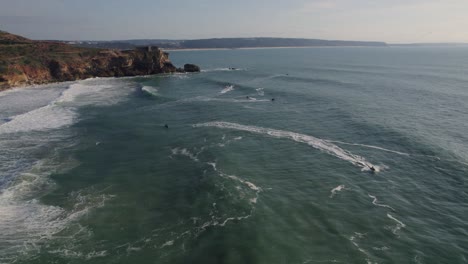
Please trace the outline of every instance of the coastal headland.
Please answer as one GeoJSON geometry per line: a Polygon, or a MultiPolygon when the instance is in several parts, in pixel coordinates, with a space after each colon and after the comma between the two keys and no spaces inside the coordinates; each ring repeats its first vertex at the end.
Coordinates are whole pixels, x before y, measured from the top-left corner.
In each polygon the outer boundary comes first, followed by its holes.
{"type": "Polygon", "coordinates": [[[188,64],[183,68],[176,68],[169,59],[169,54],[158,48],[153,46],[138,47],[131,50],[120,50],[77,47],[63,43],[50,41],[35,41],[0,30],[0,90],[21,86],[66,81],[71,81],[96,77],[117,77],[147,75],[166,73],[199,71],[199,67],[188,64]]]}

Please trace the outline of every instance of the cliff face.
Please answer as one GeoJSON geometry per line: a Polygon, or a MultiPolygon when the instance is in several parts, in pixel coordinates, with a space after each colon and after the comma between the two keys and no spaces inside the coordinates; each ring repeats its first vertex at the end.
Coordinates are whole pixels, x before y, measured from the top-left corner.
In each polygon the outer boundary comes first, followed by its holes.
{"type": "Polygon", "coordinates": [[[164,73],[170,73],[182,70],[176,68],[170,61],[167,54],[156,47],[148,47],[125,51],[95,49],[74,47],[63,43],[33,41],[4,32],[0,32],[0,90],[16,86],[47,83],[51,82],[70,81],[94,77],[115,77],[145,75],[164,73]]]}
{"type": "MultiPolygon", "coordinates": [[[[99,51],[95,56],[81,56],[75,59],[63,60],[51,59],[46,62],[45,69],[53,80],[62,81],[66,81],[94,77],[116,77],[129,76],[146,75],[164,73],[171,73],[177,70],[170,61],[167,54],[155,47],[150,50],[139,49],[130,51],[113,51],[107,50],[99,51]]],[[[24,72],[30,76],[34,76],[34,74],[23,67],[24,72]]]]}

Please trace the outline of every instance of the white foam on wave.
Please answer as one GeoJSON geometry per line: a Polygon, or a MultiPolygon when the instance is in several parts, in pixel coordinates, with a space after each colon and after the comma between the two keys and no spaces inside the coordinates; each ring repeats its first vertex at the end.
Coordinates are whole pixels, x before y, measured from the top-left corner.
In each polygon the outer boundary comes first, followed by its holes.
{"type": "MultiPolygon", "coordinates": [[[[50,159],[39,160],[34,164],[20,164],[21,168],[16,169],[12,166],[12,176],[0,191],[0,241],[2,241],[0,248],[0,262],[6,257],[26,256],[30,252],[38,252],[42,246],[52,239],[63,239],[63,234],[72,241],[75,236],[90,236],[90,231],[76,223],[80,218],[89,213],[92,209],[102,207],[112,196],[84,190],[70,194],[67,202],[72,208],[64,208],[40,203],[37,198],[48,192],[55,184],[48,176],[53,172],[69,169],[76,165],[76,161],[55,161],[55,154],[51,148],[50,159]]],[[[76,107],[89,104],[107,105],[118,101],[131,89],[123,89],[120,79],[115,86],[113,80],[87,80],[72,84],[60,94],[51,92],[50,101],[41,99],[42,106],[33,105],[33,110],[13,116],[11,121],[0,126],[0,134],[55,129],[73,124],[77,116],[76,107]]],[[[29,162],[30,158],[27,154],[30,149],[43,148],[54,142],[65,148],[70,144],[75,144],[74,140],[64,141],[68,134],[65,129],[44,134],[32,133],[2,137],[0,144],[1,149],[8,147],[8,152],[29,162]],[[17,145],[9,146],[17,141],[17,145]]],[[[80,253],[68,248],[63,248],[53,254],[81,256],[87,258],[99,257],[103,252],[80,253]]],[[[32,100],[25,98],[27,104],[32,100]]],[[[57,150],[55,144],[53,150],[57,150]]]]}
{"type": "Polygon", "coordinates": [[[349,239],[352,243],[359,251],[363,253],[367,256],[369,254],[363,249],[362,249],[356,241],[356,240],[364,238],[365,235],[361,233],[355,232],[349,239]]]}
{"type": "Polygon", "coordinates": [[[249,181],[243,179],[237,176],[233,175],[229,175],[218,170],[217,168],[217,164],[214,162],[207,162],[206,164],[210,165],[213,169],[213,170],[217,172],[221,177],[237,181],[245,185],[251,190],[255,192],[255,197],[249,199],[250,204],[256,204],[259,196],[260,192],[262,192],[262,188],[249,181]]]}
{"type": "Polygon", "coordinates": [[[250,182],[242,179],[234,175],[229,175],[222,173],[221,172],[221,176],[229,178],[237,181],[248,186],[251,190],[256,191],[261,191],[261,188],[250,182]]]}
{"type": "Polygon", "coordinates": [[[243,125],[235,123],[225,122],[208,122],[192,125],[195,127],[216,127],[226,129],[232,129],[270,136],[276,138],[283,138],[290,139],[296,142],[305,143],[314,148],[318,149],[336,157],[349,162],[360,167],[364,170],[369,170],[374,167],[377,171],[380,166],[376,166],[369,162],[364,158],[354,154],[324,140],[311,136],[288,131],[279,130],[260,127],[243,125]]]}
{"type": "MultiPolygon", "coordinates": [[[[28,198],[53,187],[53,183],[49,179],[45,172],[43,174],[23,173],[18,182],[3,190],[0,194],[0,241],[3,241],[0,251],[0,256],[14,256],[19,252],[26,254],[31,250],[35,251],[42,247],[48,240],[54,239],[57,234],[69,228],[71,223],[75,222],[88,213],[93,209],[103,207],[106,201],[113,197],[112,195],[76,192],[71,194],[69,198],[74,207],[70,211],[60,207],[42,204],[38,200],[28,198]]],[[[74,237],[85,236],[89,236],[90,232],[85,228],[77,225],[70,236],[74,237]]],[[[90,255],[83,255],[83,257],[90,258],[95,257],[90,255]]]]}
{"type": "Polygon", "coordinates": [[[59,249],[57,250],[53,250],[47,251],[48,253],[61,256],[61,257],[69,259],[82,259],[89,260],[97,258],[100,258],[108,256],[108,252],[106,250],[100,251],[92,251],[88,253],[85,253],[68,249],[59,249]]]}
{"type": "Polygon", "coordinates": [[[264,96],[264,88],[257,88],[256,90],[259,96],[264,96]]]}
{"type": "MultiPolygon", "coordinates": [[[[258,194],[261,190],[261,188],[252,183],[237,176],[225,174],[217,168],[216,162],[203,162],[211,167],[221,179],[227,179],[221,183],[216,185],[225,190],[225,184],[233,185],[231,181],[236,185],[246,186],[247,188],[236,188],[239,192],[239,198],[248,202],[248,207],[240,212],[237,210],[231,210],[231,206],[223,206],[233,204],[227,199],[218,199],[204,205],[210,209],[209,213],[196,216],[192,216],[185,220],[178,221],[177,223],[171,223],[167,226],[154,229],[149,236],[141,238],[136,241],[117,246],[115,249],[127,248],[138,248],[138,250],[145,248],[157,248],[161,249],[171,247],[178,243],[184,245],[186,241],[180,241],[187,238],[196,238],[202,233],[211,228],[218,227],[224,227],[230,223],[244,220],[249,218],[253,215],[254,209],[258,199],[258,194]],[[250,197],[245,195],[250,193],[250,197]],[[185,228],[187,225],[192,227],[185,228]],[[255,196],[251,197],[254,192],[255,196]]],[[[172,153],[180,153],[183,149],[174,149],[172,153]]],[[[230,197],[234,194],[228,190],[227,197],[230,197]]]]}
{"type": "Polygon", "coordinates": [[[171,240],[166,242],[160,247],[162,248],[174,245],[174,240],[171,240]]]}
{"type": "Polygon", "coordinates": [[[349,143],[340,141],[326,140],[327,142],[334,143],[342,144],[347,145],[358,146],[375,149],[384,151],[394,153],[399,155],[410,156],[410,154],[393,150],[387,149],[377,146],[363,144],[353,143],[349,143]]]}
{"type": "Polygon", "coordinates": [[[255,103],[266,102],[270,102],[270,100],[264,99],[246,99],[248,98],[243,99],[223,98],[210,97],[202,96],[197,96],[195,97],[178,100],[168,102],[160,104],[156,106],[153,106],[152,109],[155,109],[171,107],[187,103],[196,102],[211,102],[211,101],[215,102],[236,103],[255,103]]]}
{"type": "Polygon", "coordinates": [[[246,103],[265,102],[270,102],[270,100],[262,99],[258,99],[251,97],[243,99],[235,99],[221,98],[199,97],[196,99],[190,101],[207,101],[205,102],[214,101],[220,102],[237,103],[246,103]]]}
{"type": "Polygon", "coordinates": [[[192,153],[188,150],[185,148],[174,148],[171,151],[173,156],[174,155],[179,155],[188,157],[192,160],[196,162],[198,162],[199,161],[196,155],[192,153]]]}
{"type": "Polygon", "coordinates": [[[390,248],[386,246],[381,246],[383,247],[372,247],[373,250],[378,251],[386,251],[390,249],[390,248]]]}
{"type": "Polygon", "coordinates": [[[339,192],[345,189],[345,185],[340,185],[336,187],[331,190],[331,193],[330,198],[333,198],[337,192],[339,192]]]}
{"type": "Polygon", "coordinates": [[[224,94],[234,90],[235,86],[234,88],[234,85],[229,85],[227,86],[219,92],[221,93],[219,94],[224,94]]]}
{"type": "Polygon", "coordinates": [[[122,80],[117,80],[108,79],[104,80],[87,80],[72,84],[69,88],[65,90],[56,102],[60,104],[67,105],[78,106],[98,104],[101,105],[110,105],[118,103],[128,95],[131,91],[130,89],[126,89],[127,83],[122,80]]]}
{"type": "Polygon", "coordinates": [[[86,85],[79,83],[75,83],[77,84],[72,84],[69,88],[65,90],[57,101],[58,102],[62,103],[63,102],[71,102],[75,101],[77,97],[93,94],[107,88],[108,88],[112,87],[108,85],[96,85],[94,86],[86,85]]]}
{"type": "Polygon", "coordinates": [[[129,91],[129,89],[124,89],[121,84],[117,85],[108,80],[85,80],[78,83],[71,84],[68,89],[64,90],[60,97],[51,101],[48,105],[37,108],[31,111],[10,117],[11,121],[0,125],[0,134],[33,131],[40,131],[58,128],[68,126],[74,123],[77,117],[76,107],[95,104],[104,105],[114,104],[120,101],[129,91]]]}
{"type": "Polygon", "coordinates": [[[250,214],[243,216],[234,217],[230,217],[223,219],[215,219],[208,221],[204,223],[199,227],[197,228],[198,230],[198,234],[199,234],[204,231],[209,227],[213,227],[218,226],[224,227],[228,222],[233,221],[239,221],[247,219],[251,217],[252,216],[251,213],[250,214]]]}
{"type": "Polygon", "coordinates": [[[373,199],[372,203],[377,206],[391,209],[392,211],[396,211],[395,209],[388,205],[379,203],[377,197],[370,194],[367,195],[372,199],[373,199]]]}
{"type": "Polygon", "coordinates": [[[208,162],[206,163],[212,167],[214,171],[217,171],[217,164],[214,162],[208,162]]]}
{"type": "MultiPolygon", "coordinates": [[[[87,239],[92,234],[90,230],[80,225],[77,221],[94,209],[103,207],[106,201],[114,196],[96,192],[91,188],[72,193],[65,199],[70,207],[66,208],[41,203],[37,198],[42,196],[54,188],[55,184],[49,177],[51,173],[63,173],[75,167],[80,163],[73,159],[57,159],[53,153],[49,158],[37,161],[30,167],[21,165],[20,171],[16,172],[14,176],[0,191],[0,264],[6,259],[30,258],[43,249],[47,250],[47,243],[53,240],[65,244],[51,254],[58,254],[65,257],[81,257],[87,259],[98,257],[103,252],[92,252],[86,253],[73,251],[76,240],[87,239]]],[[[45,141],[59,141],[52,132],[47,135],[21,136],[15,142],[20,143],[24,140],[30,140],[29,145],[34,143],[38,145],[33,147],[28,145],[24,148],[16,143],[0,140],[0,147],[7,147],[10,152],[18,155],[23,152],[44,147],[45,141]]],[[[74,141],[60,144],[64,147],[69,147],[74,141]]]]}
{"type": "Polygon", "coordinates": [[[372,262],[372,260],[370,258],[370,254],[357,243],[357,241],[365,238],[365,234],[359,233],[360,232],[355,232],[349,239],[352,244],[362,253],[366,256],[366,263],[369,264],[377,264],[377,262],[372,262]]]}
{"type": "Polygon", "coordinates": [[[238,68],[215,68],[211,69],[202,69],[201,72],[210,72],[227,71],[243,71],[246,69],[238,68]]]}
{"type": "Polygon", "coordinates": [[[388,215],[386,216],[397,223],[395,227],[390,227],[391,230],[393,234],[398,235],[398,231],[399,232],[401,228],[405,228],[407,226],[404,223],[394,217],[390,214],[386,214],[388,215]]]}
{"type": "Polygon", "coordinates": [[[186,79],[190,77],[190,74],[188,73],[177,73],[173,74],[167,76],[169,77],[179,79],[186,79]]]}
{"type": "Polygon", "coordinates": [[[0,125],[0,134],[42,130],[55,129],[73,124],[75,119],[77,115],[75,111],[66,108],[58,107],[54,103],[31,111],[26,113],[11,117],[11,121],[0,125]]]}
{"type": "Polygon", "coordinates": [[[144,86],[140,89],[143,91],[149,94],[154,96],[158,96],[158,91],[159,91],[157,87],[148,86],[144,86]]]}
{"type": "Polygon", "coordinates": [[[10,89],[5,91],[0,92],[0,97],[3,97],[9,95],[9,94],[17,92],[18,89],[25,89],[23,88],[12,88],[14,89],[10,89]]]}
{"type": "Polygon", "coordinates": [[[238,141],[242,139],[242,137],[237,137],[230,139],[226,141],[225,139],[225,135],[224,134],[222,140],[225,142],[221,143],[215,144],[220,147],[225,147],[227,145],[231,144],[233,142],[238,141]]]}

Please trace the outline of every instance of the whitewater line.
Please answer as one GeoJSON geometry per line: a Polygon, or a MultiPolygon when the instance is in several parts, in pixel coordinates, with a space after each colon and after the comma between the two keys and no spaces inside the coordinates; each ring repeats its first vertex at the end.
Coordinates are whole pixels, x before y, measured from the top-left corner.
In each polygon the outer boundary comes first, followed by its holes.
{"type": "Polygon", "coordinates": [[[372,204],[376,205],[376,206],[388,208],[392,210],[393,211],[397,211],[394,208],[388,205],[379,203],[377,197],[370,194],[367,195],[372,199],[373,199],[372,204]]]}
{"type": "Polygon", "coordinates": [[[331,190],[331,195],[328,197],[333,198],[336,194],[336,193],[341,191],[345,189],[345,185],[340,185],[336,187],[331,190]]]}
{"type": "Polygon", "coordinates": [[[392,233],[395,233],[393,234],[398,235],[398,231],[402,228],[405,228],[406,226],[405,224],[388,213],[387,212],[387,217],[391,219],[397,223],[395,227],[393,228],[392,229],[392,233]]]}
{"type": "Polygon", "coordinates": [[[381,147],[370,145],[354,143],[347,143],[347,142],[328,140],[324,140],[331,143],[335,143],[347,145],[358,146],[375,149],[384,151],[394,153],[399,155],[410,156],[410,154],[393,150],[387,149],[381,147]]]}
{"type": "Polygon", "coordinates": [[[373,167],[377,172],[381,168],[372,164],[362,157],[354,154],[335,145],[330,142],[311,136],[294,132],[260,127],[237,124],[238,123],[222,122],[208,122],[204,123],[194,124],[193,127],[215,127],[225,129],[231,129],[259,134],[266,135],[276,138],[284,138],[292,140],[296,142],[307,144],[312,147],[320,150],[326,153],[351,163],[356,166],[360,167],[364,170],[369,170],[373,167]]]}

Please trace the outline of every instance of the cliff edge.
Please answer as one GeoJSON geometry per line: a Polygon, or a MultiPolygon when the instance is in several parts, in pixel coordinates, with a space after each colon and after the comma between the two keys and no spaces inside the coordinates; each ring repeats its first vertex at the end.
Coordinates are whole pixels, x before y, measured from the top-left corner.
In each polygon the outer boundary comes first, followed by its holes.
{"type": "Polygon", "coordinates": [[[164,73],[183,72],[182,68],[178,70],[171,62],[167,53],[156,47],[143,47],[125,51],[76,47],[63,43],[31,40],[5,32],[0,31],[0,90],[6,89],[17,86],[76,80],[94,77],[116,77],[146,75],[164,73]]]}

